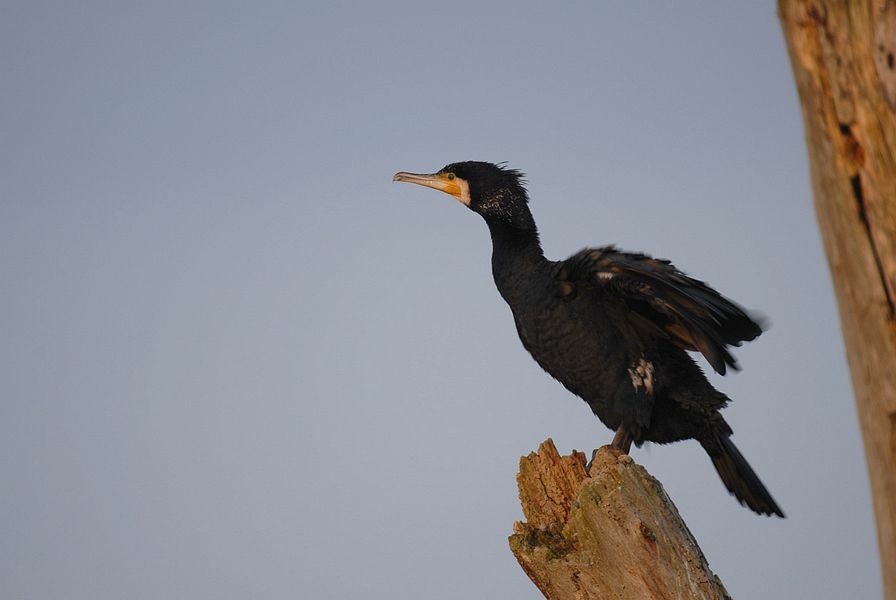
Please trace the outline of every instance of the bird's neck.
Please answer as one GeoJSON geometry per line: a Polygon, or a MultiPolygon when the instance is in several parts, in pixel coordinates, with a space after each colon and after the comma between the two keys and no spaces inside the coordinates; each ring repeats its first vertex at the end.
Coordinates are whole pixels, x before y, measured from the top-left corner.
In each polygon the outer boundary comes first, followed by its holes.
{"type": "Polygon", "coordinates": [[[544,257],[535,223],[530,214],[528,219],[512,223],[487,220],[493,243],[492,266],[494,279],[499,291],[507,302],[513,306],[516,295],[523,293],[547,262],[544,257]]]}

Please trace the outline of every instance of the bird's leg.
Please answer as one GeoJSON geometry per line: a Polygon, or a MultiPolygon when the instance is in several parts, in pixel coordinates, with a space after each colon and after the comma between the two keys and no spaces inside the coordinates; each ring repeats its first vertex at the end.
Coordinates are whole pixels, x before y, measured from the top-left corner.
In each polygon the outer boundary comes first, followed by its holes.
{"type": "Polygon", "coordinates": [[[622,424],[617,430],[615,435],[611,443],[612,446],[622,451],[623,453],[628,454],[630,450],[633,438],[622,424]]]}

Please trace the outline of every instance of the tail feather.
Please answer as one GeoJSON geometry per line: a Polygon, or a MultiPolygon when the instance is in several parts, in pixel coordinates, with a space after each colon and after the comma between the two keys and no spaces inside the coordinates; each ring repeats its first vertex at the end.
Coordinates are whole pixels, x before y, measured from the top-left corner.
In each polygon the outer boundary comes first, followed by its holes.
{"type": "Polygon", "coordinates": [[[713,464],[727,489],[742,504],[759,514],[785,516],[759,478],[731,440],[728,435],[718,433],[706,440],[700,442],[711,458],[713,464]]]}

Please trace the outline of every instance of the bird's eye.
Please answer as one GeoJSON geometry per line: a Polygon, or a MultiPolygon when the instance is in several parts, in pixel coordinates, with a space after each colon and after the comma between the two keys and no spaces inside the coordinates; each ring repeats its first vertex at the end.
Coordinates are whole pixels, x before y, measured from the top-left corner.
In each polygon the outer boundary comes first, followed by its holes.
{"type": "Polygon", "coordinates": [[[447,172],[447,179],[450,181],[455,179],[456,177],[457,176],[453,173],[449,172],[448,174],[447,172]]]}

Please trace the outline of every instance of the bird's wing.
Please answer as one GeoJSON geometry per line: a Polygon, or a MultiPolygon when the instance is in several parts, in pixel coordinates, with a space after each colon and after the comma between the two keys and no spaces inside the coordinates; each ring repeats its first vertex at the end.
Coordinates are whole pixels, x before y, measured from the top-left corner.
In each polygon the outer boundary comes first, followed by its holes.
{"type": "Polygon", "coordinates": [[[667,260],[657,259],[643,254],[622,252],[611,246],[583,250],[563,262],[570,280],[596,286],[625,302],[630,312],[630,322],[647,334],[666,338],[682,349],[700,351],[718,373],[725,374],[727,365],[737,370],[737,363],[726,347],[755,339],[763,330],[744,310],[702,282],[686,276],[667,260]]]}

